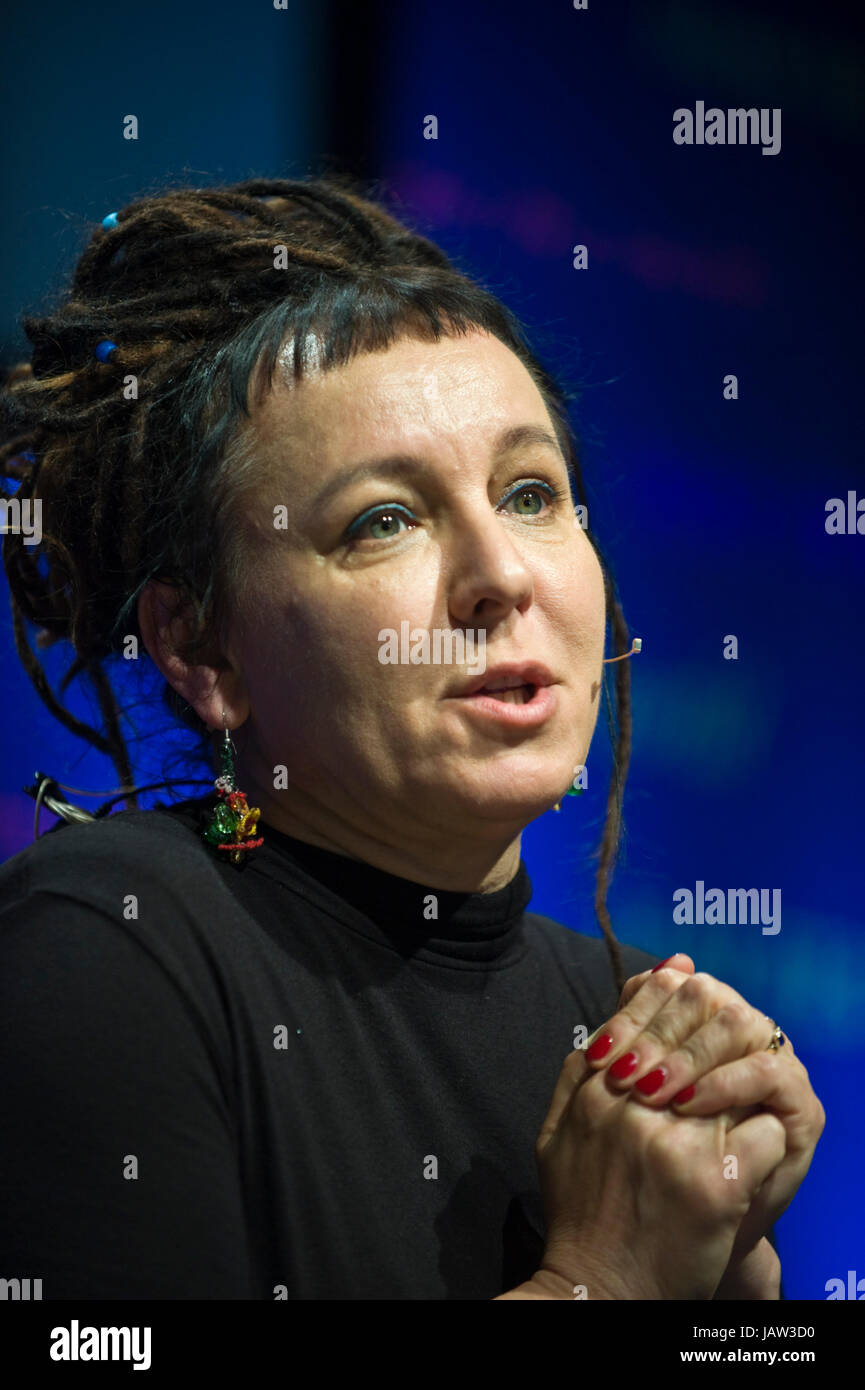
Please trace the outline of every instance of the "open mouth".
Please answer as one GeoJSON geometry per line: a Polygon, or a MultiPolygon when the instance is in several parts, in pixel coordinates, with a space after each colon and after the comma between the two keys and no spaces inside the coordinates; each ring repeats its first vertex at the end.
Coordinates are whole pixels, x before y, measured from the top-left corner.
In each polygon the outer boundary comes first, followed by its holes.
{"type": "Polygon", "coordinates": [[[516,687],[494,690],[489,690],[485,688],[473,692],[473,697],[483,697],[495,699],[505,703],[516,704],[525,704],[530,702],[535,694],[536,686],[532,684],[524,684],[516,687]]]}

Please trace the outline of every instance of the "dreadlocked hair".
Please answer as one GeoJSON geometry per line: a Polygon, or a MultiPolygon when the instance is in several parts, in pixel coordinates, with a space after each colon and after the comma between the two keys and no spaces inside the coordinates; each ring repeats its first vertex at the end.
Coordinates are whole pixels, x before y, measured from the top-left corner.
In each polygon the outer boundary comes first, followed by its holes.
{"type": "MultiPolygon", "coordinates": [[[[520,321],[489,290],[463,273],[437,245],[401,222],[351,176],[334,174],[301,180],[255,178],[222,187],[168,189],[137,199],[92,232],[57,306],[21,320],[32,347],[31,360],[11,367],[0,392],[0,486],[4,499],[42,500],[41,543],[26,546],[19,529],[4,536],[3,561],[9,584],[16,651],[41,700],[64,726],[114,761],[129,808],[138,806],[118,702],[105,668],[132,633],[141,643],[136,601],[150,579],[167,581],[193,613],[193,628],[180,653],[190,662],[218,634],[249,582],[251,566],[229,518],[239,498],[255,482],[256,460],[244,446],[252,377],[267,390],[281,349],[293,338],[292,375],[299,382],[309,366],[304,345],[312,333],[324,349],[315,366],[324,372],[364,352],[384,351],[403,333],[431,340],[481,329],[499,338],[524,364],[545,400],[580,504],[587,505],[565,393],[529,348],[520,321]],[[25,621],[37,625],[36,649],[68,642],[74,656],[55,693],[27,637],[25,621]],[[93,687],[103,722],[100,730],[76,718],[58,698],[76,676],[93,687]],[[93,354],[105,338],[117,344],[105,362],[93,354]]],[[[613,697],[602,681],[614,762],[598,859],[595,905],[619,991],[624,983],[622,959],[605,903],[622,833],[622,796],[630,753],[630,662],[616,662],[613,697]]],[[[169,714],[197,736],[196,755],[212,768],[212,733],[167,681],[161,694],[169,714]]],[[[608,623],[616,656],[628,651],[628,632],[609,566],[591,535],[604,575],[608,623]]]]}

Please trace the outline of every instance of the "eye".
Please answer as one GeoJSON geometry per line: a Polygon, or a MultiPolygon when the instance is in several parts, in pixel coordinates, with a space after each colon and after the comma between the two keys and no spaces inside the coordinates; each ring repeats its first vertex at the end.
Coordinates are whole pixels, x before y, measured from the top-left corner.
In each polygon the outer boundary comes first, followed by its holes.
{"type": "Polygon", "coordinates": [[[367,538],[377,541],[386,540],[403,533],[396,529],[398,523],[413,519],[410,512],[396,503],[369,509],[354,521],[344,533],[344,541],[355,541],[364,539],[362,532],[365,527],[383,527],[383,534],[372,534],[367,538]]]}
{"type": "MultiPolygon", "coordinates": [[[[565,498],[566,493],[561,487],[552,485],[541,480],[534,480],[521,485],[504,498],[502,506],[515,499],[521,502],[527,500],[531,503],[547,501],[548,507],[565,498]]],[[[517,511],[515,514],[528,519],[545,514],[540,511],[517,511]]]]}

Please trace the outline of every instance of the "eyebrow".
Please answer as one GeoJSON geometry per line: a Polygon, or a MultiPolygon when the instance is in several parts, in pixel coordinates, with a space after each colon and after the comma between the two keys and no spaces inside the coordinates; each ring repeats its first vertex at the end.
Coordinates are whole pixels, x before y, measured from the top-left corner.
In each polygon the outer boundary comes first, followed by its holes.
{"type": "MultiPolygon", "coordinates": [[[[361,461],[342,470],[327,482],[316,496],[315,504],[320,505],[354,482],[373,477],[395,478],[429,471],[427,464],[410,455],[394,454],[375,460],[361,461]]],[[[532,444],[553,448],[567,469],[567,463],[559,441],[553,433],[539,425],[525,424],[505,428],[494,441],[493,456],[499,457],[517,448],[532,444]]]]}

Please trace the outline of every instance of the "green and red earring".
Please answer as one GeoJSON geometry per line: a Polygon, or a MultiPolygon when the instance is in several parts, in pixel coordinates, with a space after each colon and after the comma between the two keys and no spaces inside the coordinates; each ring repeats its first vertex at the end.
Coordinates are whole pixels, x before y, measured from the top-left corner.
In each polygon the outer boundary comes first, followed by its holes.
{"type": "Polygon", "coordinates": [[[233,863],[240,864],[244,853],[258,848],[265,840],[255,836],[260,810],[248,807],[246,795],[237,788],[234,761],[235,749],[228,730],[223,710],[224,739],[221,751],[221,775],[214,781],[214,788],[219,800],[203,833],[204,840],[219,851],[228,853],[233,863]]]}

